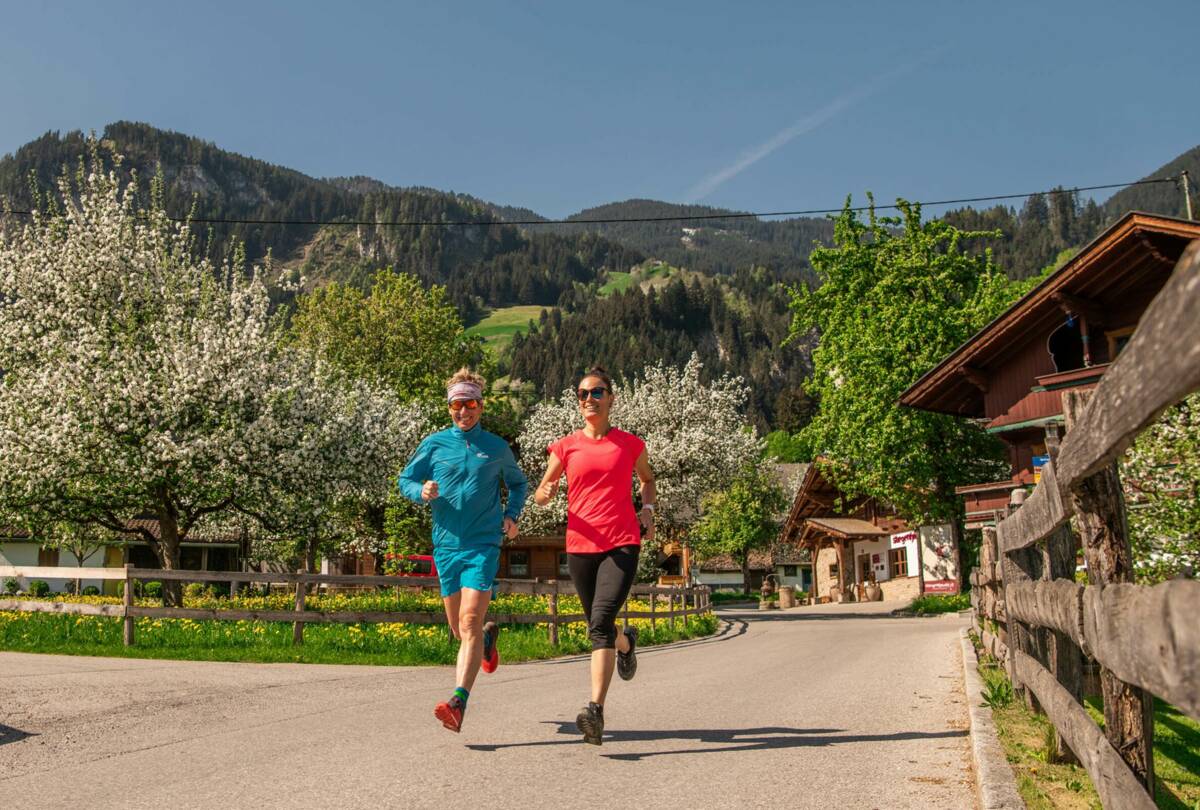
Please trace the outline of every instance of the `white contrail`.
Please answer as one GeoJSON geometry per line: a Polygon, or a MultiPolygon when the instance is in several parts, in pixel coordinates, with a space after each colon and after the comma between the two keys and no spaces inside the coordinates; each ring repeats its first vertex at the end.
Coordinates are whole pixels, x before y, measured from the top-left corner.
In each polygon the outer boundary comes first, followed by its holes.
{"type": "Polygon", "coordinates": [[[812,131],[886,86],[902,75],[930,59],[937,51],[924,58],[884,73],[828,103],[744,154],[732,164],[709,176],[693,186],[684,197],[690,202],[696,202],[706,197],[726,182],[797,137],[812,131]]]}

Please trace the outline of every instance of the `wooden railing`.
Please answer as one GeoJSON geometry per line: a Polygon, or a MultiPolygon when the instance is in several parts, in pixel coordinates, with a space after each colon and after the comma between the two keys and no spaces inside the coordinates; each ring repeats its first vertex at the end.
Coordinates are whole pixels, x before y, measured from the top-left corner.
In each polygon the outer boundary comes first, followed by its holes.
{"type": "Polygon", "coordinates": [[[1028,499],[1016,498],[1010,513],[995,529],[985,529],[979,567],[971,575],[977,626],[983,647],[1006,666],[1014,686],[1030,706],[1045,713],[1055,727],[1062,758],[1080,762],[1088,772],[1105,808],[1153,808],[1153,695],[1166,700],[1192,718],[1200,719],[1200,581],[1176,580],[1152,586],[1133,585],[1133,562],[1116,462],[1137,435],[1169,407],[1200,388],[1200,244],[1188,247],[1163,290],[1145,311],[1135,335],[1092,393],[1064,391],[1065,437],[1060,446],[1048,440],[1049,462],[1028,499]],[[1099,663],[1105,722],[1102,731],[1082,704],[1082,661],[1086,657],[1099,663]],[[1078,526],[1087,569],[1087,586],[1075,582],[1076,541],[1072,521],[1078,526]]]}
{"type": "MultiPolygon", "coordinates": [[[[0,610],[118,617],[124,619],[124,644],[134,645],[135,619],[154,618],[230,621],[268,621],[293,623],[293,643],[302,644],[305,623],[387,623],[446,624],[444,612],[390,611],[331,612],[310,610],[305,606],[309,586],[439,589],[436,577],[327,575],[296,573],[224,572],[142,569],[126,565],[123,569],[109,568],[23,567],[0,566],[0,578],[11,577],[124,581],[122,605],[93,604],[0,597],[0,610]],[[147,581],[175,581],[184,582],[284,584],[295,587],[295,601],[293,610],[250,610],[139,606],[133,600],[137,583],[147,581]]],[[[655,585],[634,585],[629,596],[648,597],[650,610],[629,610],[627,601],[620,614],[624,626],[633,618],[649,619],[652,631],[663,620],[674,630],[676,620],[711,612],[711,589],[707,586],[666,587],[655,585]],[[664,600],[666,609],[658,609],[664,600]]],[[[548,613],[540,614],[489,613],[487,618],[502,624],[547,624],[551,643],[559,644],[559,625],[585,621],[584,614],[563,614],[558,611],[558,597],[577,593],[569,581],[496,580],[496,594],[547,595],[548,613]]]]}

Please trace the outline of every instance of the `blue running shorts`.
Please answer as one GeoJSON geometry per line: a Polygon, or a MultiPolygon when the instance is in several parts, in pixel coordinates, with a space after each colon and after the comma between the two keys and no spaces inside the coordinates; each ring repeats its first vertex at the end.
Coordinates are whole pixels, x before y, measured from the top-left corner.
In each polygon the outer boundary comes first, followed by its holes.
{"type": "Polygon", "coordinates": [[[465,588],[481,591],[493,591],[499,565],[500,547],[488,545],[462,549],[434,549],[433,554],[443,597],[451,596],[465,588]]]}

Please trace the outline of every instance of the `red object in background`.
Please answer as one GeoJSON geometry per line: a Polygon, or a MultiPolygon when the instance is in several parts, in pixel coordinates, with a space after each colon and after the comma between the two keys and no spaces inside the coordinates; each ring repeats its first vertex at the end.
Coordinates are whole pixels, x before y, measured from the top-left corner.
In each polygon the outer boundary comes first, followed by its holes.
{"type": "Polygon", "coordinates": [[[923,593],[946,593],[953,594],[959,592],[959,582],[955,579],[948,579],[944,580],[936,580],[924,582],[923,593]]]}
{"type": "MultiPolygon", "coordinates": [[[[397,572],[397,576],[428,577],[437,577],[438,573],[432,555],[413,555],[409,554],[401,557],[407,564],[409,571],[397,572]]],[[[394,560],[400,555],[385,554],[385,559],[394,560]]]]}

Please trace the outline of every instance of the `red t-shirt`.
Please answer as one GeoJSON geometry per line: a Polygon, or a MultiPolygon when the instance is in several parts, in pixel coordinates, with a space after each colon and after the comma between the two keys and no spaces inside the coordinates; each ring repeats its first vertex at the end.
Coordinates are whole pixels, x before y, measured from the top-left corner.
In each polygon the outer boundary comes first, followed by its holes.
{"type": "Polygon", "coordinates": [[[624,545],[641,545],[640,529],[632,498],[632,478],[636,463],[646,445],[637,436],[612,427],[607,434],[599,439],[591,439],[581,431],[577,431],[550,445],[548,450],[562,462],[567,478],[568,520],[566,536],[566,550],[571,553],[599,553],[624,545]]]}

